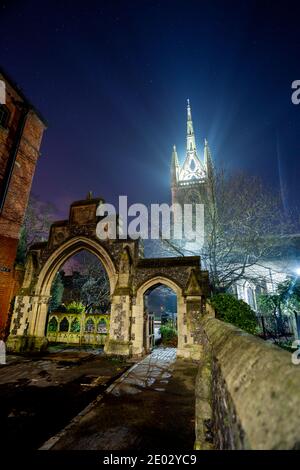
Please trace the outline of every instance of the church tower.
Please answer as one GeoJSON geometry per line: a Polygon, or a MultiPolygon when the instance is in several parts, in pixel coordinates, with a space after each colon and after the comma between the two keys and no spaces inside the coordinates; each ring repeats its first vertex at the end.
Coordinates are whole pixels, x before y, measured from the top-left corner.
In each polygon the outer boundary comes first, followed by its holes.
{"type": "Polygon", "coordinates": [[[205,139],[204,145],[203,158],[200,158],[197,151],[196,142],[192,118],[191,106],[189,100],[187,100],[187,123],[186,152],[185,159],[181,167],[175,145],[173,148],[171,163],[171,184],[172,204],[177,203],[183,206],[183,204],[199,204],[207,202],[209,187],[210,176],[212,171],[212,164],[211,155],[207,140],[205,139]]]}

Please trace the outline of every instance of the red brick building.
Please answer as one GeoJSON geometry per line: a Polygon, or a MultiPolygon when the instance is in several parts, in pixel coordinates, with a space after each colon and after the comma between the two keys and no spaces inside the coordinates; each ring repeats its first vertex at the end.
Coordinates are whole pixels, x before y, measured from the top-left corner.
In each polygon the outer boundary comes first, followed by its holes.
{"type": "Polygon", "coordinates": [[[8,320],[8,315],[12,298],[19,284],[18,280],[19,275],[14,266],[20,232],[27,205],[33,177],[38,158],[43,133],[47,124],[26,98],[21,91],[6,74],[0,68],[0,78],[1,90],[5,89],[5,105],[3,101],[3,92],[0,104],[0,337],[4,335],[8,320]]]}

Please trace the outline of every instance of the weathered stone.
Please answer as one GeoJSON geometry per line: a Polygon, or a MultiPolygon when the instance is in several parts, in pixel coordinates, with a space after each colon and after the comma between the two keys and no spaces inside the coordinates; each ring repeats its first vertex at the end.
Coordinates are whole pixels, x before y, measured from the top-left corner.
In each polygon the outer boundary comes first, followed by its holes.
{"type": "Polygon", "coordinates": [[[300,368],[291,362],[291,354],[274,345],[265,342],[259,338],[252,336],[233,326],[206,315],[201,321],[202,339],[206,344],[202,361],[208,365],[211,357],[211,366],[201,366],[198,375],[196,389],[197,405],[196,409],[197,431],[196,445],[203,449],[203,410],[209,410],[211,406],[211,417],[213,421],[214,447],[220,449],[292,449],[300,447],[298,433],[300,418],[299,394],[300,380],[300,368]],[[209,377],[210,394],[207,390],[209,377]]]}

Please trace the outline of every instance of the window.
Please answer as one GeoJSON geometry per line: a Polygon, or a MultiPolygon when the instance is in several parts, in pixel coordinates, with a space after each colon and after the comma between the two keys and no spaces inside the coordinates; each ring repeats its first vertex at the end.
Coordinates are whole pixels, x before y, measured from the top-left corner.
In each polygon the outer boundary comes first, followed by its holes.
{"type": "Polygon", "coordinates": [[[98,333],[107,334],[107,328],[106,321],[103,319],[102,319],[98,322],[97,327],[97,331],[98,333]]]}
{"type": "Polygon", "coordinates": [[[255,311],[256,309],[255,296],[253,288],[250,286],[248,287],[247,288],[247,293],[248,303],[252,309],[253,310],[255,311]]]}
{"type": "Polygon", "coordinates": [[[48,327],[48,332],[57,332],[58,326],[58,322],[56,318],[54,317],[53,316],[49,322],[48,327]]]}
{"type": "Polygon", "coordinates": [[[65,316],[61,321],[59,327],[59,331],[62,332],[68,332],[69,328],[69,322],[67,318],[65,316]]]}
{"type": "Polygon", "coordinates": [[[95,325],[93,319],[92,320],[91,318],[87,320],[85,326],[85,332],[91,333],[94,332],[95,328],[95,325]]]}
{"type": "Polygon", "coordinates": [[[9,109],[4,105],[0,105],[0,126],[4,127],[2,128],[7,128],[9,122],[9,118],[10,114],[9,109]]]}
{"type": "Polygon", "coordinates": [[[71,326],[71,330],[69,330],[73,333],[79,333],[80,331],[80,323],[78,319],[76,318],[72,321],[71,326]]]}

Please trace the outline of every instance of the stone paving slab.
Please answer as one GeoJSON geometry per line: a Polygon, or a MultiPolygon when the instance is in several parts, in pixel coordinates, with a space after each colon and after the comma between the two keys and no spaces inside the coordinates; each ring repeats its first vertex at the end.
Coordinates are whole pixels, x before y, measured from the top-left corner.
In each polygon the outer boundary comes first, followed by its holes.
{"type": "MultiPolygon", "coordinates": [[[[117,396],[124,394],[130,394],[141,393],[146,388],[153,388],[157,391],[157,385],[167,383],[173,369],[174,362],[176,361],[176,348],[157,348],[150,355],[146,356],[143,360],[136,364],[119,379],[108,388],[107,392],[117,396]]],[[[159,387],[159,391],[164,391],[164,387],[159,387]]]]}

